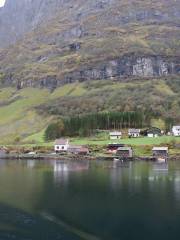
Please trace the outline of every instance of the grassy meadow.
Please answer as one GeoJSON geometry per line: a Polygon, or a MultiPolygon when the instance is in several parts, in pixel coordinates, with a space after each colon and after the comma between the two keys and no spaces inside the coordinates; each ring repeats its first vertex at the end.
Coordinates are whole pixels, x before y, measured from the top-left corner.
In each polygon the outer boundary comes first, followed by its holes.
{"type": "MultiPolygon", "coordinates": [[[[77,82],[72,84],[67,84],[61,87],[59,87],[52,92],[47,89],[29,88],[18,90],[14,88],[2,88],[0,91],[0,133],[1,131],[0,145],[18,144],[21,145],[40,145],[51,146],[53,143],[45,143],[43,138],[45,130],[48,124],[59,117],[64,116],[101,111],[121,111],[131,109],[132,103],[141,106],[141,104],[136,97],[140,94],[147,98],[147,104],[149,104],[150,95],[157,95],[170,98],[177,98],[177,94],[167,80],[150,79],[152,80],[135,80],[132,82],[126,81],[128,82],[97,81],[92,81],[81,83],[77,82]],[[140,92],[132,91],[138,85],[140,89],[140,92]],[[125,105],[125,109],[121,108],[125,105]]],[[[162,137],[160,138],[152,139],[148,138],[130,139],[122,139],[121,143],[137,146],[143,145],[164,144],[174,141],[173,137],[162,137]]],[[[87,138],[76,138],[72,139],[72,144],[105,145],[109,143],[108,136],[97,135],[98,136],[87,138]]],[[[152,125],[164,129],[164,121],[161,119],[152,119],[152,125]]],[[[161,108],[164,113],[165,113],[161,105],[156,105],[156,97],[153,101],[151,99],[151,105],[156,106],[156,109],[161,108]]],[[[174,111],[178,112],[176,109],[176,104],[174,104],[174,111]]],[[[179,141],[178,137],[175,141],[179,141]]],[[[173,84],[173,79],[170,83],[173,84]]]]}

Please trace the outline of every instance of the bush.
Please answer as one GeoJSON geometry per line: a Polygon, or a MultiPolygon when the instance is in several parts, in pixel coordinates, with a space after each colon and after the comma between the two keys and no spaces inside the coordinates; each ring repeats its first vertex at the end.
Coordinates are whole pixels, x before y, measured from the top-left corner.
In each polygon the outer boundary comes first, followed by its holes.
{"type": "Polygon", "coordinates": [[[45,132],[45,135],[44,136],[46,141],[53,140],[62,136],[64,131],[64,124],[62,120],[59,120],[57,123],[53,123],[48,126],[45,132]]]}

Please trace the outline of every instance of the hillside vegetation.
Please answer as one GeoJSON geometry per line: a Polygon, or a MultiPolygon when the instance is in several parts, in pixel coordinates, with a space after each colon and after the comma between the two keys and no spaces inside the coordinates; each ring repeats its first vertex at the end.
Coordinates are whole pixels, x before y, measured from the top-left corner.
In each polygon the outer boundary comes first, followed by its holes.
{"type": "Polygon", "coordinates": [[[0,10],[0,96],[0,120],[1,142],[16,142],[28,139],[32,135],[41,133],[50,122],[62,117],[88,113],[108,111],[141,111],[151,114],[152,118],[173,122],[179,125],[180,119],[180,31],[179,25],[180,19],[180,1],[164,0],[157,1],[153,0],[76,0],[63,1],[59,0],[30,1],[20,0],[7,0],[5,7],[0,10]]]}
{"type": "Polygon", "coordinates": [[[123,82],[95,81],[91,82],[68,84],[58,88],[53,92],[46,89],[24,88],[26,89],[18,90],[15,88],[4,88],[0,90],[0,126],[1,136],[0,143],[17,143],[26,139],[31,143],[31,137],[29,136],[36,134],[36,138],[32,138],[38,140],[38,134],[42,132],[50,122],[55,121],[62,117],[73,116],[79,114],[91,113],[99,111],[129,111],[132,109],[137,109],[143,111],[149,111],[153,112],[155,118],[161,118],[165,119],[173,116],[176,124],[180,118],[179,103],[179,93],[178,84],[176,84],[176,79],[171,79],[171,81],[154,79],[148,81],[144,80],[131,82],[123,82]]]}

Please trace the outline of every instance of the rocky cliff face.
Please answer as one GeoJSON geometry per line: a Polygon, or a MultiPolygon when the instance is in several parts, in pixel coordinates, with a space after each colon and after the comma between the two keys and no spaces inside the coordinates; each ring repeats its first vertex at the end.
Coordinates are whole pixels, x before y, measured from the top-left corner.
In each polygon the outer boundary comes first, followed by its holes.
{"type": "Polygon", "coordinates": [[[21,79],[17,81],[13,82],[13,78],[7,75],[6,84],[9,85],[17,85],[18,89],[26,87],[45,87],[50,89],[54,89],[59,86],[66,84],[73,83],[77,81],[82,82],[92,80],[104,80],[106,79],[119,80],[127,78],[135,78],[139,77],[143,78],[162,77],[167,77],[171,75],[175,75],[180,74],[180,69],[178,60],[174,58],[169,58],[169,59],[161,57],[151,56],[147,57],[143,56],[142,57],[128,56],[124,56],[123,58],[115,59],[99,63],[94,66],[88,67],[84,66],[77,71],[73,71],[60,77],[56,76],[57,75],[51,76],[47,76],[39,79],[36,81],[31,80],[33,79],[25,80],[21,79]]]}
{"type": "MultiPolygon", "coordinates": [[[[34,30],[40,26],[41,24],[46,23],[57,15],[60,11],[67,13],[61,20],[77,21],[81,19],[82,15],[86,15],[95,10],[99,8],[103,8],[106,4],[110,4],[114,0],[96,0],[88,1],[90,0],[85,1],[81,0],[77,1],[71,0],[14,0],[6,0],[5,6],[1,9],[0,14],[0,33],[1,31],[0,40],[0,48],[5,47],[11,44],[16,42],[17,40],[22,38],[26,33],[34,30]],[[75,11],[72,10],[75,9],[75,11]]],[[[82,33],[76,33],[75,29],[73,35],[79,35],[82,33]]]]}
{"type": "Polygon", "coordinates": [[[180,2],[172,0],[149,1],[131,0],[126,1],[122,0],[23,0],[7,0],[5,7],[0,10],[0,47],[4,48],[0,53],[0,78],[1,84],[5,85],[12,84],[20,88],[27,86],[47,87],[52,89],[65,83],[90,80],[113,79],[120,80],[128,77],[137,78],[162,77],[180,73],[179,62],[180,58],[180,50],[179,46],[180,32],[179,24],[180,20],[180,2]]]}
{"type": "Polygon", "coordinates": [[[23,1],[15,0],[6,0],[5,6],[1,9],[0,16],[0,47],[4,47],[16,42],[19,39],[26,33],[31,31],[44,21],[48,21],[49,15],[53,14],[53,12],[56,7],[56,2],[60,2],[61,1],[57,1],[35,0],[21,0],[23,1]]]}

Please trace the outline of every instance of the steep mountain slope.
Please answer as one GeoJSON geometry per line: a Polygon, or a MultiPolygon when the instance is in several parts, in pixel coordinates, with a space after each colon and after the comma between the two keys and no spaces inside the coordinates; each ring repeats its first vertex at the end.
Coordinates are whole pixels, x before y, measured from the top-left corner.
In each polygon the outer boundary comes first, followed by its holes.
{"type": "MultiPolygon", "coordinates": [[[[70,0],[66,1],[59,0],[53,1],[48,0],[42,1],[29,1],[25,0],[21,1],[16,1],[9,0],[4,10],[18,8],[13,20],[16,24],[10,28],[10,34],[13,34],[12,28],[17,32],[18,37],[29,30],[35,29],[23,36],[24,38],[1,53],[0,60],[1,70],[6,84],[15,83],[19,88],[27,86],[42,86],[54,88],[62,84],[76,81],[97,80],[109,78],[140,77],[158,77],[180,73],[179,62],[179,46],[180,32],[179,28],[180,16],[180,5],[179,1],[170,0],[152,1],[142,1],[138,0],[120,1],[115,0],[107,1],[94,0],[94,1],[81,0],[77,1],[70,0]]],[[[6,24],[2,24],[4,28],[7,28],[6,24]]],[[[9,36],[2,33],[1,36],[9,36]]],[[[15,36],[12,41],[16,40],[15,36]]]]}
{"type": "Polygon", "coordinates": [[[0,33],[1,31],[0,39],[0,47],[4,47],[16,42],[19,39],[26,33],[31,31],[37,27],[44,22],[48,21],[49,18],[52,18],[53,15],[64,1],[60,0],[48,1],[50,0],[21,0],[23,1],[15,0],[6,0],[5,7],[0,10],[0,33]]]}
{"type": "MultiPolygon", "coordinates": [[[[131,110],[138,109],[149,110],[158,116],[173,117],[176,121],[180,120],[179,111],[180,113],[179,91],[180,81],[179,77],[180,69],[180,1],[170,0],[162,0],[158,1],[152,0],[76,0],[7,0],[4,8],[0,9],[0,52],[0,84],[2,88],[11,86],[14,90],[11,97],[14,104],[17,100],[15,96],[26,90],[17,91],[26,87],[40,88],[46,88],[50,91],[43,100],[25,109],[36,113],[38,118],[39,111],[49,113],[44,119],[44,123],[36,128],[37,118],[34,122],[34,132],[44,127],[51,118],[51,115],[57,113],[61,115],[75,114],[92,111],[100,111],[112,109],[117,110],[131,110]]],[[[12,102],[4,98],[0,106],[7,108],[12,102]]],[[[47,91],[47,90],[30,90],[31,94],[35,91],[47,91]]],[[[25,132],[31,133],[27,126],[25,132]]],[[[16,128],[14,121],[11,128],[16,128]]],[[[26,97],[22,95],[20,101],[26,97]]],[[[23,116],[18,115],[18,120],[23,116]]]]}

